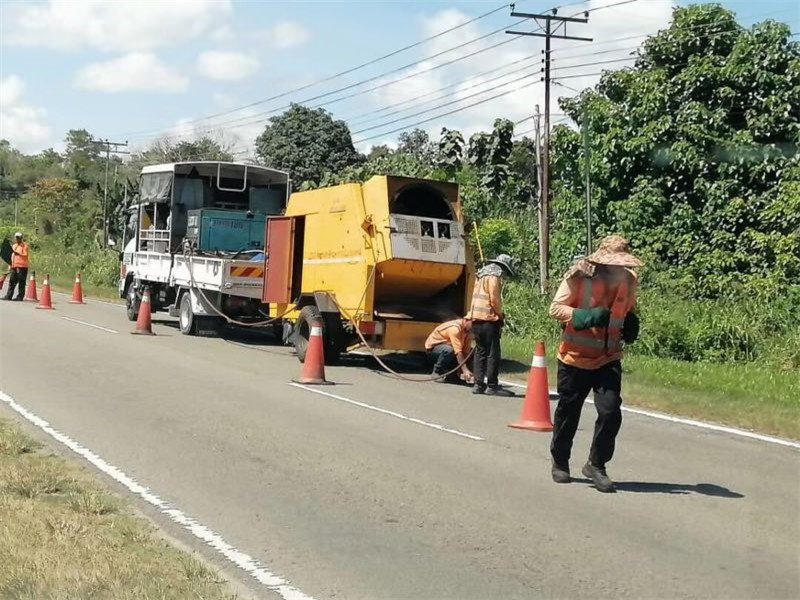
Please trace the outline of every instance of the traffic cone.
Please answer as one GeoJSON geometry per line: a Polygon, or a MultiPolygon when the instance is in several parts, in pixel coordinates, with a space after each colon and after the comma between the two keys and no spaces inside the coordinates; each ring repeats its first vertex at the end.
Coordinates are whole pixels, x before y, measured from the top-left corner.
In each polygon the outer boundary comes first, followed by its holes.
{"type": "Polygon", "coordinates": [[[45,274],[42,287],[42,295],[36,308],[39,309],[50,310],[54,310],[54,307],[52,305],[51,292],[49,279],[49,275],[45,274]]]}
{"type": "Polygon", "coordinates": [[[292,380],[296,383],[318,385],[329,385],[333,383],[326,381],[324,370],[324,353],[322,327],[321,322],[314,322],[311,327],[310,337],[303,365],[302,375],[299,380],[292,380]]]}
{"type": "Polygon", "coordinates": [[[75,279],[74,283],[72,299],[70,301],[71,304],[85,304],[82,293],[81,278],[80,273],[77,273],[75,279]]]}
{"type": "Polygon", "coordinates": [[[145,288],[142,299],[141,301],[135,330],[131,332],[132,334],[143,335],[156,335],[152,330],[151,315],[151,305],[149,288],[145,288]]]}
{"type": "Polygon", "coordinates": [[[37,293],[35,277],[35,272],[32,272],[30,276],[28,285],[24,299],[25,301],[38,302],[38,298],[37,293]]]}
{"type": "Polygon", "coordinates": [[[549,395],[544,342],[537,342],[530,373],[521,417],[519,421],[508,425],[512,428],[536,431],[553,431],[553,426],[550,413],[549,395]]]}

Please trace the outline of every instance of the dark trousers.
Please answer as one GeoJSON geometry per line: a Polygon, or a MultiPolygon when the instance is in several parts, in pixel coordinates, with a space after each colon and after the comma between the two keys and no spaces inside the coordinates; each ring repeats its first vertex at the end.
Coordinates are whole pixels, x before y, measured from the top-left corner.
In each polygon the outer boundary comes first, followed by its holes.
{"type": "Polygon", "coordinates": [[[13,268],[9,277],[8,289],[4,297],[9,300],[13,297],[14,286],[18,286],[18,291],[16,300],[22,301],[24,298],[25,290],[25,286],[27,279],[28,268],[13,268]]]}
{"type": "Polygon", "coordinates": [[[427,351],[428,358],[429,362],[433,363],[433,373],[441,375],[447,373],[456,367],[458,363],[456,357],[453,347],[447,343],[442,343],[427,351]]]}
{"type": "Polygon", "coordinates": [[[621,406],[622,402],[621,391],[622,366],[620,361],[616,361],[595,370],[585,370],[558,362],[558,388],[559,400],[554,416],[554,427],[551,449],[552,458],[558,465],[567,465],[571,455],[573,439],[577,430],[583,405],[590,391],[594,391],[597,416],[589,459],[594,466],[602,468],[613,456],[615,448],[615,440],[621,426],[622,419],[621,406]]]}
{"type": "Polygon", "coordinates": [[[495,321],[477,321],[473,321],[473,336],[476,342],[474,364],[475,385],[484,385],[484,379],[489,386],[497,386],[498,382],[501,353],[500,341],[501,337],[502,323],[495,321]]]}

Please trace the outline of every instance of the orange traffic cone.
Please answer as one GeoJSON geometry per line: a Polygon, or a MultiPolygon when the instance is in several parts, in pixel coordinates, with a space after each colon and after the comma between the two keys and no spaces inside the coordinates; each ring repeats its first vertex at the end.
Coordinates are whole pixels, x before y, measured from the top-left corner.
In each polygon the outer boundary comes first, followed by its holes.
{"type": "Polygon", "coordinates": [[[77,273],[75,279],[74,283],[72,299],[70,301],[71,304],[85,304],[82,294],[81,277],[80,273],[77,273]]]}
{"type": "Polygon", "coordinates": [[[131,332],[132,334],[145,335],[156,335],[152,330],[151,315],[151,305],[149,288],[145,288],[142,299],[141,301],[135,330],[131,332]]]}
{"type": "Polygon", "coordinates": [[[38,298],[37,293],[35,277],[35,272],[32,272],[30,276],[28,285],[24,299],[25,301],[38,302],[38,298]]]}
{"type": "Polygon", "coordinates": [[[509,424],[509,427],[535,431],[553,431],[553,426],[550,414],[549,395],[544,342],[537,342],[530,373],[521,417],[519,421],[509,424]]]}
{"type": "Polygon", "coordinates": [[[40,299],[39,303],[36,307],[37,309],[54,310],[54,308],[52,305],[51,292],[49,279],[49,275],[46,274],[44,277],[42,289],[42,295],[40,299]]]}
{"type": "Polygon", "coordinates": [[[326,381],[324,370],[324,353],[322,327],[321,323],[317,322],[312,324],[309,341],[306,353],[301,377],[297,380],[292,380],[297,383],[319,385],[329,385],[333,383],[326,381]]]}

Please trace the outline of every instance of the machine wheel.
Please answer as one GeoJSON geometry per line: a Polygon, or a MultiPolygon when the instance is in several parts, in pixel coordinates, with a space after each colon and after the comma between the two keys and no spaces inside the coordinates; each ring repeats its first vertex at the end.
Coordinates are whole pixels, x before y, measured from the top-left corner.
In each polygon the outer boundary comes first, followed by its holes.
{"type": "Polygon", "coordinates": [[[191,303],[191,292],[187,291],[181,295],[179,311],[179,326],[182,333],[186,335],[195,335],[197,330],[197,318],[193,311],[191,303]]]}
{"type": "Polygon", "coordinates": [[[336,327],[330,325],[332,321],[323,317],[316,306],[310,305],[302,309],[294,327],[293,342],[298,359],[304,363],[308,347],[312,323],[320,323],[322,327],[325,364],[333,364],[338,361],[341,351],[341,341],[336,334],[336,327]]]}
{"type": "Polygon", "coordinates": [[[136,321],[138,317],[139,307],[139,299],[136,290],[135,282],[132,280],[128,285],[126,291],[126,314],[129,321],[136,321]]]}

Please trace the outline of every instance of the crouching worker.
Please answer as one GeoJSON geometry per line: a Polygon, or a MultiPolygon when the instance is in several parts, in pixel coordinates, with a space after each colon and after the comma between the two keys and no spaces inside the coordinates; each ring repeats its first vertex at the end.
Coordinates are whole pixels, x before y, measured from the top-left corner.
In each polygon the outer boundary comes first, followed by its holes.
{"type": "Polygon", "coordinates": [[[561,322],[563,329],[558,355],[558,372],[557,383],[559,399],[554,418],[554,428],[551,447],[553,481],[567,484],[570,480],[569,459],[583,404],[590,391],[594,391],[597,414],[589,459],[581,471],[601,492],[614,492],[616,487],[606,472],[606,465],[614,454],[616,438],[622,423],[621,403],[622,355],[623,342],[632,343],[639,335],[639,322],[635,312],[637,275],[631,269],[642,266],[642,262],[631,254],[626,240],[618,235],[604,238],[596,252],[581,261],[566,273],[550,307],[550,316],[561,322]]]}
{"type": "Polygon", "coordinates": [[[474,377],[467,364],[467,360],[471,343],[472,321],[466,318],[461,318],[446,322],[438,326],[428,337],[425,343],[425,347],[429,361],[433,363],[433,375],[446,376],[443,381],[456,383],[460,380],[472,384],[474,377]]]}

